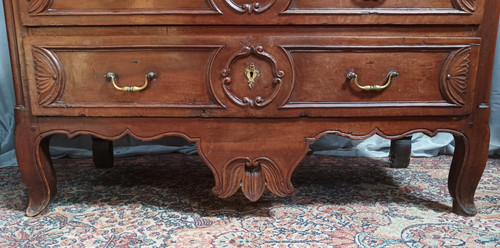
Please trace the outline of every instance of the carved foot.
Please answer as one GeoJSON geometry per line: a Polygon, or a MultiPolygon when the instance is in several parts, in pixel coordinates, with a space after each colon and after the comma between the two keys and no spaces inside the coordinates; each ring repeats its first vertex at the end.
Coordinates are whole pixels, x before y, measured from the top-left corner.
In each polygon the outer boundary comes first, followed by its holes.
{"type": "Polygon", "coordinates": [[[26,216],[36,216],[46,209],[56,194],[56,178],[50,157],[49,148],[50,136],[45,138],[39,135],[36,127],[28,125],[29,121],[26,120],[27,116],[24,109],[16,109],[15,115],[16,119],[15,142],[17,159],[20,172],[27,187],[29,195],[29,203],[26,212],[26,216]]]}
{"type": "Polygon", "coordinates": [[[26,216],[35,216],[39,214],[50,204],[56,193],[56,180],[49,153],[49,138],[41,139],[32,138],[28,135],[22,135],[20,130],[16,130],[16,147],[19,169],[29,192],[29,203],[26,212],[26,216]]]}
{"type": "Polygon", "coordinates": [[[395,140],[391,140],[390,155],[389,154],[391,166],[391,168],[407,168],[409,165],[411,154],[411,142],[412,136],[407,136],[407,137],[400,139],[395,140]]]}
{"type": "Polygon", "coordinates": [[[450,170],[448,183],[449,191],[453,199],[453,212],[460,215],[469,216],[474,216],[477,212],[474,202],[474,195],[488,159],[489,129],[486,117],[481,124],[475,123],[481,126],[475,127],[472,132],[461,135],[455,134],[455,151],[450,170]]]}
{"type": "Polygon", "coordinates": [[[112,168],[113,166],[113,142],[94,137],[92,137],[92,145],[93,161],[96,168],[112,168]]]}

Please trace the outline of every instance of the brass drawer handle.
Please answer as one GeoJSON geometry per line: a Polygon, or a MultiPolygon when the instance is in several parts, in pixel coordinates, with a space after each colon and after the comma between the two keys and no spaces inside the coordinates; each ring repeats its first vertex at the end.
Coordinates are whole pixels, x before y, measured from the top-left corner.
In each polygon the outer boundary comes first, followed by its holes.
{"type": "Polygon", "coordinates": [[[353,72],[349,72],[347,75],[347,78],[351,80],[354,79],[354,82],[357,87],[362,90],[369,91],[379,91],[383,90],[388,87],[391,83],[392,78],[398,76],[398,73],[394,71],[392,71],[388,73],[387,78],[387,82],[383,85],[382,86],[378,85],[371,85],[363,86],[359,85],[358,80],[358,76],[357,74],[353,72]]]}
{"type": "Polygon", "coordinates": [[[147,87],[151,79],[152,79],[157,76],[154,72],[149,72],[151,73],[146,74],[145,78],[145,82],[143,86],[130,86],[120,87],[116,85],[116,77],[115,73],[111,72],[107,72],[105,76],[109,81],[110,79],[112,83],[115,88],[120,91],[131,92],[135,92],[143,90],[147,87]]]}

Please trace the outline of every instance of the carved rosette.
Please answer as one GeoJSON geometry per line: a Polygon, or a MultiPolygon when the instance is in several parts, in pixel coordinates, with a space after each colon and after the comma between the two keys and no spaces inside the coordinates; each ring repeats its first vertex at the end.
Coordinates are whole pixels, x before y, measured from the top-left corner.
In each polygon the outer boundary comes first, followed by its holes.
{"type": "Polygon", "coordinates": [[[222,86],[225,93],[233,102],[241,106],[248,107],[246,106],[255,107],[263,107],[267,105],[272,102],[277,95],[281,86],[284,72],[278,69],[277,60],[269,54],[265,52],[263,46],[245,46],[238,52],[234,55],[230,61],[222,71],[222,86]],[[233,94],[230,88],[231,82],[232,84],[232,79],[230,75],[231,71],[231,66],[238,60],[249,56],[254,55],[260,58],[262,58],[268,61],[272,68],[273,77],[273,83],[274,89],[273,93],[269,96],[265,98],[258,96],[254,98],[246,97],[241,98],[233,94]]]}
{"type": "Polygon", "coordinates": [[[252,3],[242,4],[241,5],[236,3],[232,0],[225,0],[225,1],[231,8],[240,13],[246,13],[250,14],[255,13],[261,13],[266,11],[274,5],[277,0],[271,0],[267,2],[268,3],[262,5],[261,3],[257,2],[252,3]]]}
{"type": "Polygon", "coordinates": [[[472,13],[475,12],[476,6],[476,0],[451,0],[454,8],[459,10],[464,11],[468,13],[472,13]]]}
{"type": "Polygon", "coordinates": [[[33,47],[32,49],[34,64],[35,79],[38,96],[38,104],[45,106],[49,105],[53,103],[59,99],[62,94],[64,87],[65,79],[64,70],[60,61],[56,54],[49,50],[44,48],[37,47],[33,47]]]}
{"type": "Polygon", "coordinates": [[[28,8],[28,12],[32,14],[37,14],[46,11],[52,5],[53,1],[54,0],[28,0],[29,3],[28,8]]]}
{"type": "Polygon", "coordinates": [[[443,97],[449,102],[458,105],[463,106],[465,103],[468,84],[470,61],[470,57],[471,47],[464,47],[464,48],[451,52],[446,58],[442,66],[439,79],[439,85],[440,91],[443,97]]]}
{"type": "Polygon", "coordinates": [[[221,188],[214,188],[214,192],[221,198],[226,198],[232,196],[241,187],[244,194],[249,200],[255,202],[261,197],[267,185],[268,190],[278,196],[284,197],[292,191],[291,183],[286,183],[279,167],[269,158],[262,157],[252,160],[246,157],[238,157],[228,162],[223,168],[223,178],[221,188]],[[285,185],[290,185],[288,189],[285,185]]]}

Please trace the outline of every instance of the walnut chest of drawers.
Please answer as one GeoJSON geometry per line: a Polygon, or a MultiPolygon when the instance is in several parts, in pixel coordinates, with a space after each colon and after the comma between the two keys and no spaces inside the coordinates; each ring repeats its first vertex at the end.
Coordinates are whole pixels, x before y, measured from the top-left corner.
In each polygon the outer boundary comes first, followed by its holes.
{"type": "Polygon", "coordinates": [[[474,194],[487,160],[489,133],[488,123],[489,109],[488,101],[499,9],[497,0],[179,0],[4,0],[16,96],[16,148],[20,170],[29,192],[28,216],[37,215],[48,206],[56,191],[56,181],[48,150],[51,135],[64,134],[70,138],[80,135],[92,135],[101,160],[109,156],[110,142],[126,135],[145,141],[171,136],[179,136],[196,143],[200,155],[212,171],[215,179],[214,193],[220,197],[229,197],[241,188],[247,198],[256,202],[266,189],[281,197],[293,192],[291,176],[295,168],[308,151],[309,143],[328,133],[361,140],[376,134],[394,140],[419,132],[431,135],[441,132],[453,133],[456,143],[456,149],[448,178],[454,213],[475,215],[474,194]]]}

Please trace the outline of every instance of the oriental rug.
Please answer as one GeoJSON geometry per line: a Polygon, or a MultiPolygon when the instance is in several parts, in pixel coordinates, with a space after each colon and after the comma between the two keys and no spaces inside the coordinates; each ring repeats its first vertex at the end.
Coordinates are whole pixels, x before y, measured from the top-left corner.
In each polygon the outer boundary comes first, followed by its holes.
{"type": "Polygon", "coordinates": [[[309,155],[299,166],[293,176],[295,192],[285,198],[277,197],[268,192],[256,203],[249,202],[240,192],[227,199],[219,199],[211,192],[214,182],[211,172],[198,156],[175,154],[115,158],[115,167],[108,169],[95,169],[91,159],[58,159],[53,161],[58,181],[58,194],[51,207],[40,216],[32,218],[25,217],[24,210],[27,204],[27,192],[17,167],[0,168],[0,247],[500,247],[500,159],[490,158],[476,193],[476,203],[479,213],[474,217],[463,217],[451,213],[451,200],[447,188],[447,178],[451,157],[413,158],[408,169],[391,169],[387,159],[356,158],[309,155]]]}

